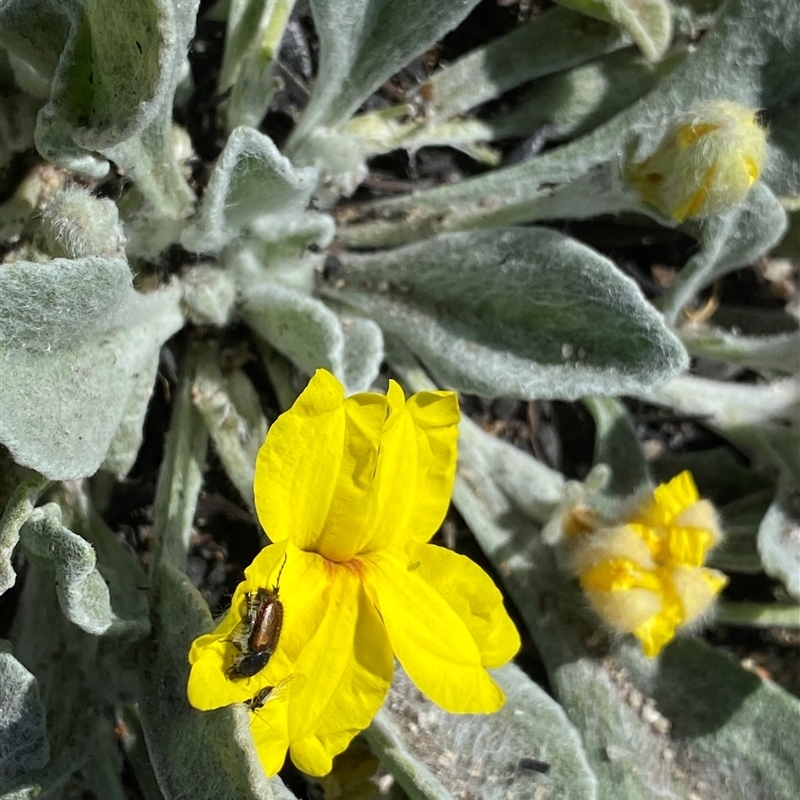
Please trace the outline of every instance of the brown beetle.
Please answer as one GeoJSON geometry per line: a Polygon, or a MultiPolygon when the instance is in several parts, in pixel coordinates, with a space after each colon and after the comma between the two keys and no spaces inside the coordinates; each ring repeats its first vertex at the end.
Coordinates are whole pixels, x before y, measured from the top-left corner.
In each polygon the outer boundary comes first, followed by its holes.
{"type": "Polygon", "coordinates": [[[277,647],[282,628],[284,616],[284,608],[278,596],[280,577],[286,562],[286,556],[277,577],[275,586],[271,589],[259,588],[256,593],[246,593],[246,614],[242,621],[244,631],[231,641],[241,653],[232,666],[226,670],[226,676],[231,680],[238,680],[254,676],[265,667],[277,647]]]}

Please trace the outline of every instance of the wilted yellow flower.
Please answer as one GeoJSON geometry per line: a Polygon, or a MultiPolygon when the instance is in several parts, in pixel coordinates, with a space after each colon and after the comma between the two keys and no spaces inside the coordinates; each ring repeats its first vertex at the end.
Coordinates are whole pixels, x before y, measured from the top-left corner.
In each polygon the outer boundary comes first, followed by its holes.
{"type": "Polygon", "coordinates": [[[422,392],[405,400],[401,387],[392,381],[387,394],[363,393],[345,399],[343,386],[330,373],[319,369],[293,407],[276,421],[258,455],[254,488],[258,518],[273,544],[264,549],[245,572],[245,580],[234,592],[231,609],[214,632],[195,639],[190,652],[189,700],[197,709],[208,710],[234,703],[249,702],[251,731],[266,774],[274,775],[282,765],[288,748],[294,763],[307,774],[320,776],[330,771],[333,757],[345,749],[355,734],[367,727],[382,703],[391,681],[395,654],[417,686],[448,712],[493,712],[501,706],[505,697],[485,669],[504,665],[519,650],[520,638],[491,579],[475,563],[446,549],[427,544],[447,511],[454,481],[459,412],[454,392],[422,392]],[[236,673],[244,658],[252,655],[249,633],[262,628],[275,653],[236,673]],[[278,636],[264,609],[276,591],[284,613],[278,636]]]}
{"type": "Polygon", "coordinates": [[[671,125],[654,153],[641,163],[628,165],[626,172],[627,180],[637,189],[643,200],[681,223],[685,218],[708,216],[730,208],[742,201],[760,175],[766,155],[766,134],[756,121],[756,111],[730,101],[719,100],[709,102],[671,125]]]}
{"type": "Polygon", "coordinates": [[[728,580],[722,573],[702,566],[709,550],[720,541],[721,535],[715,511],[709,501],[700,499],[691,474],[687,470],[656,489],[636,507],[623,525],[567,535],[571,568],[577,573],[580,584],[594,608],[610,627],[621,632],[634,634],[641,642],[645,656],[654,657],[674,637],[678,628],[691,624],[707,611],[728,580]]]}

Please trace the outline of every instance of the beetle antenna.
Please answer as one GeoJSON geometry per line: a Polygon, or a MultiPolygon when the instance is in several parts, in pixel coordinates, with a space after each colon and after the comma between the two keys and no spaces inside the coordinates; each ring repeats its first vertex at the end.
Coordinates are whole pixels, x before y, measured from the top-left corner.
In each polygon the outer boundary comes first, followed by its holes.
{"type": "Polygon", "coordinates": [[[288,553],[284,555],[283,563],[280,568],[278,575],[276,579],[275,588],[278,589],[279,587],[280,579],[288,557],[288,553]]]}

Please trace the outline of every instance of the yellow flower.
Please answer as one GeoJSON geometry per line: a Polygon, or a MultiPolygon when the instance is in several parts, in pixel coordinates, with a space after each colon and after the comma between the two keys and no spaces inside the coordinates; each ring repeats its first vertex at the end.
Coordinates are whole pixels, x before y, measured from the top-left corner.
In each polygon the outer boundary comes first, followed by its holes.
{"type": "Polygon", "coordinates": [[[653,658],[674,637],[678,628],[688,625],[701,617],[728,581],[721,572],[702,566],[709,550],[721,540],[721,534],[714,509],[710,502],[700,499],[691,474],[687,470],[659,487],[636,506],[624,525],[590,531],[582,529],[567,537],[571,566],[578,576],[580,584],[594,608],[610,627],[621,632],[632,633],[641,641],[645,655],[653,658]]]}
{"type": "Polygon", "coordinates": [[[640,164],[629,165],[626,171],[627,180],[637,189],[643,200],[681,223],[686,218],[708,216],[730,208],[742,201],[760,175],[766,155],[766,134],[756,121],[755,111],[730,101],[717,100],[708,103],[680,119],[669,128],[655,152],[640,164]]]}
{"type": "Polygon", "coordinates": [[[392,677],[394,654],[423,693],[449,712],[495,712],[505,697],[485,669],[504,665],[519,650],[520,638],[491,579],[471,560],[427,543],[446,515],[454,480],[459,414],[456,394],[424,391],[406,400],[398,384],[391,381],[387,396],[368,392],[345,398],[342,385],[327,371],[318,370],[291,410],[275,421],[258,455],[254,488],[258,517],[271,542],[245,571],[245,580],[234,592],[231,609],[214,632],[200,637],[191,645],[188,696],[192,705],[203,710],[250,701],[250,728],[266,774],[273,775],[281,768],[288,748],[296,767],[318,777],[330,771],[333,757],[345,749],[355,734],[367,727],[383,702],[392,677]],[[256,592],[276,588],[285,615],[274,653],[252,677],[231,677],[229,671],[246,654],[256,592]]]}

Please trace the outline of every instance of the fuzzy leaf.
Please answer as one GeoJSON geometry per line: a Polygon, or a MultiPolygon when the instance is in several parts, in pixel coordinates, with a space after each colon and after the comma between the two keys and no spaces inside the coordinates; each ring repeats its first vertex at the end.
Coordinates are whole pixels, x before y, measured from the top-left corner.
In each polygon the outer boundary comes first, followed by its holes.
{"type": "Polygon", "coordinates": [[[343,363],[342,368],[347,394],[368,391],[378,376],[384,356],[383,337],[381,328],[371,320],[355,317],[343,316],[340,320],[344,337],[343,363]]]}
{"type": "Polygon", "coordinates": [[[221,97],[229,90],[231,95],[225,106],[229,132],[241,124],[257,128],[268,110],[276,84],[273,74],[287,24],[296,0],[234,0],[228,13],[223,61],[218,84],[218,93],[221,97]]]}
{"type": "MultiPolygon", "coordinates": [[[[724,98],[754,108],[774,108],[796,96],[800,86],[800,75],[792,55],[800,51],[800,6],[793,0],[727,0],[716,25],[706,34],[697,50],[641,100],[587,136],[519,164],[408,197],[365,204],[358,211],[367,222],[346,227],[339,236],[344,245],[363,247],[396,245],[444,231],[546,218],[555,209],[563,215],[564,208],[542,203],[542,198],[549,197],[601,164],[618,164],[620,153],[637,144],[642,153],[652,152],[663,131],[665,122],[709,100],[724,98]]],[[[774,211],[770,210],[768,197],[762,191],[759,202],[769,218],[758,228],[774,230],[774,211]]]]}
{"type": "Polygon", "coordinates": [[[612,472],[611,480],[604,490],[607,494],[622,498],[629,496],[650,484],[649,471],[632,421],[624,405],[614,398],[584,398],[584,403],[593,417],[595,425],[595,450],[593,460],[595,464],[603,463],[610,467],[612,472]]]}
{"type": "Polygon", "coordinates": [[[760,524],[757,537],[759,555],[766,573],[782,581],[788,592],[796,599],[800,599],[800,492],[795,481],[786,476],[779,484],[778,492],[760,524]]]}
{"type": "Polygon", "coordinates": [[[154,352],[133,379],[130,395],[118,428],[109,446],[101,468],[113,473],[120,481],[126,476],[135,463],[144,435],[144,424],[152,395],[160,358],[158,352],[154,352]]]}
{"type": "Polygon", "coordinates": [[[525,398],[549,397],[574,398],[588,394],[621,394],[636,386],[660,383],[686,367],[686,353],[629,279],[620,274],[608,260],[579,243],[549,229],[512,229],[444,235],[421,244],[372,255],[342,255],[348,282],[343,289],[328,289],[324,292],[379,320],[384,329],[402,339],[421,359],[442,384],[464,391],[488,395],[509,395],[525,398]]]}
{"type": "Polygon", "coordinates": [[[533,523],[520,515],[482,466],[469,444],[461,443],[454,503],[502,577],[537,646],[558,699],[582,735],[585,750],[598,781],[598,797],[646,800],[663,796],[685,797],[706,783],[720,800],[790,800],[800,779],[794,745],[800,733],[800,702],[786,692],[742,669],[739,665],[695,639],[673,642],[657,661],[647,661],[634,644],[626,642],[615,649],[598,644],[598,633],[575,586],[557,569],[554,551],[542,542],[533,523]],[[590,651],[585,643],[591,635],[595,640],[590,651]],[[754,739],[753,730],[765,732],[754,739]]]}
{"type": "Polygon", "coordinates": [[[0,440],[10,449],[16,461],[58,481],[91,475],[98,469],[121,422],[139,374],[149,364],[165,340],[183,326],[177,287],[144,296],[133,290],[127,262],[98,256],[77,260],[58,259],[42,264],[19,262],[0,271],[0,400],[0,440]]]}
{"type": "Polygon", "coordinates": [[[317,367],[323,367],[331,371],[341,380],[345,379],[346,340],[340,319],[334,312],[319,300],[274,282],[266,281],[246,290],[246,299],[242,312],[244,320],[266,341],[297,364],[305,372],[311,374],[317,367]]]}
{"type": "Polygon", "coordinates": [[[386,704],[367,733],[367,738],[404,788],[413,796],[436,800],[475,795],[485,800],[522,800],[542,794],[553,800],[594,800],[597,796],[597,783],[586,757],[580,737],[558,704],[514,665],[510,664],[494,672],[493,676],[506,694],[506,704],[496,713],[488,716],[447,714],[425,698],[414,686],[401,668],[397,668],[386,704]],[[546,775],[525,768],[525,758],[544,762],[551,767],[546,775]]]}
{"type": "Polygon", "coordinates": [[[662,296],[660,304],[668,321],[674,324],[680,311],[698,291],[721,276],[752,262],[777,243],[783,237],[788,225],[786,214],[773,193],[765,184],[758,182],[742,204],[706,221],[700,232],[700,249],[680,272],[668,291],[662,296]]]}
{"type": "Polygon", "coordinates": [[[757,370],[772,370],[786,374],[794,373],[800,363],[800,338],[797,331],[766,336],[743,336],[731,331],[701,325],[696,327],[685,326],[679,330],[679,337],[691,354],[742,366],[757,370]]]}
{"type": "Polygon", "coordinates": [[[155,773],[165,800],[176,800],[188,797],[209,800],[272,800],[273,792],[256,757],[247,721],[248,710],[243,706],[202,713],[189,706],[186,695],[189,667],[186,655],[194,638],[212,628],[212,620],[205,601],[186,576],[163,562],[154,576],[158,586],[154,623],[155,637],[144,656],[149,668],[143,672],[143,684],[139,705],[142,726],[155,773]]]}
{"type": "Polygon", "coordinates": [[[614,23],[624,30],[628,32],[648,59],[654,61],[662,56],[672,41],[672,23],[671,8],[667,0],[555,0],[558,4],[608,22],[614,23]]]}
{"type": "Polygon", "coordinates": [[[183,233],[181,240],[185,247],[195,252],[217,252],[234,239],[255,220],[280,232],[286,224],[297,225],[316,185],[317,173],[313,168],[296,168],[278,150],[268,137],[251,128],[240,127],[232,132],[215,166],[202,201],[196,222],[183,233]]]}
{"type": "Polygon", "coordinates": [[[788,378],[761,385],[718,381],[684,375],[638,396],[645,401],[672,408],[682,413],[702,419],[703,425],[720,434],[745,452],[766,463],[800,476],[800,426],[797,421],[797,411],[800,406],[800,384],[795,380],[788,378]]]}
{"type": "Polygon", "coordinates": [[[627,38],[610,26],[588,22],[583,16],[564,9],[553,9],[479,48],[477,48],[432,76],[426,92],[431,98],[426,105],[428,116],[439,120],[451,118],[485,102],[495,99],[510,89],[533,79],[552,74],[621,48],[628,43],[627,38]]]}
{"type": "MultiPolygon", "coordinates": [[[[34,509],[36,501],[49,482],[40,475],[31,474],[22,478],[10,496],[0,519],[0,595],[13,586],[16,580],[16,574],[12,565],[12,556],[18,541],[21,528],[26,523],[34,509]]],[[[13,465],[10,466],[9,473],[13,472],[13,465]]]]}
{"type": "Polygon", "coordinates": [[[796,134],[800,127],[800,96],[796,96],[786,101],[768,120],[769,140],[770,150],[762,178],[778,196],[800,196],[800,137],[796,134]]]}
{"type": "Polygon", "coordinates": [[[389,0],[311,0],[316,30],[320,38],[320,62],[314,92],[298,127],[294,132],[289,147],[318,127],[334,127],[343,122],[389,77],[459,24],[477,4],[477,0],[442,0],[433,4],[425,0],[406,0],[400,3],[389,0]]]}
{"type": "Polygon", "coordinates": [[[60,507],[53,502],[35,510],[21,530],[20,541],[28,556],[40,569],[55,571],[55,584],[61,609],[68,619],[86,632],[98,635],[105,633],[110,627],[115,616],[111,608],[108,587],[96,568],[96,555],[93,547],[81,537],[62,526],[60,507]]]}
{"type": "Polygon", "coordinates": [[[10,779],[19,774],[43,767],[50,759],[50,748],[46,731],[46,713],[39,697],[39,688],[35,678],[12,654],[8,642],[0,641],[0,788],[10,779]]]}

